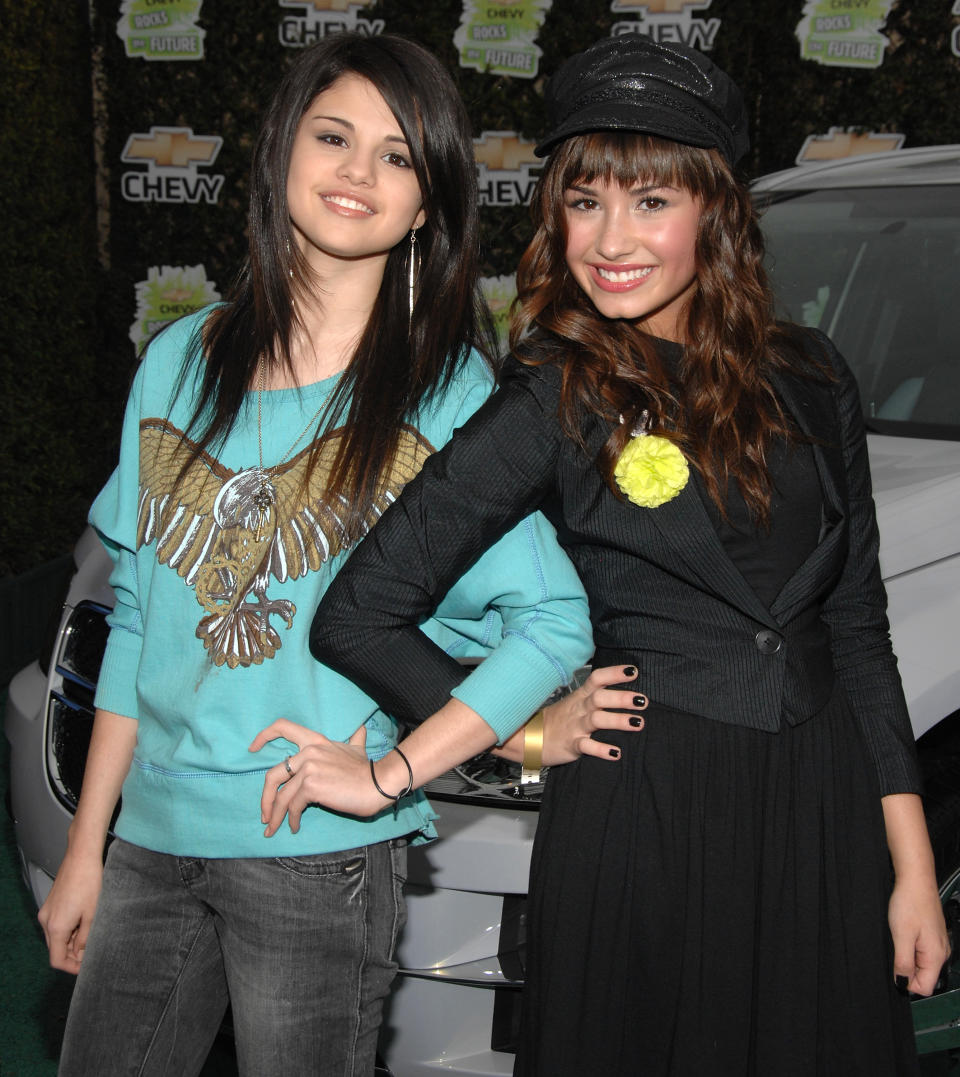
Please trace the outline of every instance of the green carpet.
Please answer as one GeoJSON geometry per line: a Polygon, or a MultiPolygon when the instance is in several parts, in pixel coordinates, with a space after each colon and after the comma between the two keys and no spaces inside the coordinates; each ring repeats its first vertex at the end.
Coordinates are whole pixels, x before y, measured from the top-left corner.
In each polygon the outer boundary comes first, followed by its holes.
{"type": "MultiPolygon", "coordinates": [[[[21,879],[13,826],[7,811],[3,810],[0,822],[0,901],[4,921],[0,934],[0,967],[3,971],[3,986],[0,1002],[0,1074],[4,1077],[55,1077],[58,1053],[74,977],[49,969],[43,936],[36,919],[36,910],[21,879]]],[[[9,747],[5,737],[0,736],[0,789],[5,804],[7,799],[9,747]]]]}

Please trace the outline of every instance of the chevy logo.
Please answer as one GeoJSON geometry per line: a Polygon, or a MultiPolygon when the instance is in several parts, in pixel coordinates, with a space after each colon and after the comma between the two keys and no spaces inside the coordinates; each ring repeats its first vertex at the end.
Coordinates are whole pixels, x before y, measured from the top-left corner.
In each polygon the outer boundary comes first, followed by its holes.
{"type": "Polygon", "coordinates": [[[160,168],[194,169],[197,164],[209,165],[214,162],[222,145],[222,138],[215,136],[195,136],[190,128],[151,127],[149,134],[130,134],[120,159],[127,164],[144,163],[160,168]]]}
{"type": "Polygon", "coordinates": [[[212,165],[222,145],[222,138],[215,136],[195,136],[190,128],[151,127],[150,132],[130,134],[120,158],[126,164],[146,164],[146,170],[126,171],[121,175],[121,191],[124,199],[131,202],[195,203],[202,201],[212,204],[217,202],[225,177],[197,171],[197,165],[212,165]]]}
{"type": "Polygon", "coordinates": [[[280,0],[280,7],[297,7],[307,9],[308,16],[311,9],[316,12],[328,12],[345,13],[351,8],[369,7],[376,0],[280,0]]]}
{"type": "Polygon", "coordinates": [[[838,127],[832,127],[826,135],[814,135],[808,136],[796,158],[797,165],[808,162],[831,160],[863,155],[896,151],[902,147],[906,136],[896,133],[885,133],[846,131],[838,127]]]}
{"type": "Polygon", "coordinates": [[[524,166],[537,165],[542,164],[534,153],[535,143],[521,138],[512,132],[484,132],[480,138],[474,140],[474,153],[477,164],[483,165],[490,170],[516,170],[524,166]]]}

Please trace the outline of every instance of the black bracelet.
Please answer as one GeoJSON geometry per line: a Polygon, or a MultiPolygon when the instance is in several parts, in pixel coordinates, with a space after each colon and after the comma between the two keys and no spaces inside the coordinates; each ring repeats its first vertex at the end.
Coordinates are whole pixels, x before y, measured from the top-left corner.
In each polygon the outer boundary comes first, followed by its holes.
{"type": "Polygon", "coordinates": [[[393,748],[404,762],[408,773],[408,781],[406,787],[400,792],[395,795],[387,793],[379,784],[375,771],[374,759],[370,759],[370,770],[373,783],[378,792],[387,799],[393,801],[394,807],[394,816],[398,813],[400,800],[412,791],[414,782],[412,769],[408,759],[398,746],[393,748]]]}

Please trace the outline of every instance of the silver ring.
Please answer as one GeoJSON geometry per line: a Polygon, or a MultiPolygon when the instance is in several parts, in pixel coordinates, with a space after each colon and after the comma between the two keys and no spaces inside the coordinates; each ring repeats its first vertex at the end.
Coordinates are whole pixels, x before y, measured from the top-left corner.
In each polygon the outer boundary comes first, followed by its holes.
{"type": "Polygon", "coordinates": [[[287,755],[283,762],[288,775],[292,776],[294,772],[290,764],[290,760],[291,756],[287,755]]]}

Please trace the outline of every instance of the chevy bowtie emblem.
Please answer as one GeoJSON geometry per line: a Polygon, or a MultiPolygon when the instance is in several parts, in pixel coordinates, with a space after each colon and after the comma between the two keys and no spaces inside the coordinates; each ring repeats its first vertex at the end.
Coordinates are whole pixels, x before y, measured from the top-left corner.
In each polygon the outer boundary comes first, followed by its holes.
{"type": "Polygon", "coordinates": [[[813,161],[824,161],[868,154],[892,152],[901,149],[905,138],[904,134],[879,132],[866,132],[853,128],[845,130],[840,127],[831,127],[827,134],[814,134],[807,137],[796,158],[796,164],[813,161]]]}
{"type": "Polygon", "coordinates": [[[151,127],[149,134],[130,134],[121,157],[124,163],[150,163],[161,168],[190,168],[198,164],[210,165],[215,161],[222,144],[222,139],[215,136],[194,135],[191,128],[151,127]]]}
{"type": "Polygon", "coordinates": [[[611,7],[612,12],[625,11],[636,11],[644,10],[649,14],[680,14],[709,8],[712,0],[613,0],[611,7]]]}
{"type": "Polygon", "coordinates": [[[375,0],[286,0],[281,0],[281,6],[295,6],[321,12],[329,12],[346,13],[351,7],[356,8],[370,6],[375,0]]]}
{"type": "Polygon", "coordinates": [[[534,155],[535,143],[521,138],[513,132],[495,132],[485,131],[479,139],[473,139],[475,161],[492,170],[512,170],[531,165],[539,166],[542,162],[534,155]]]}

